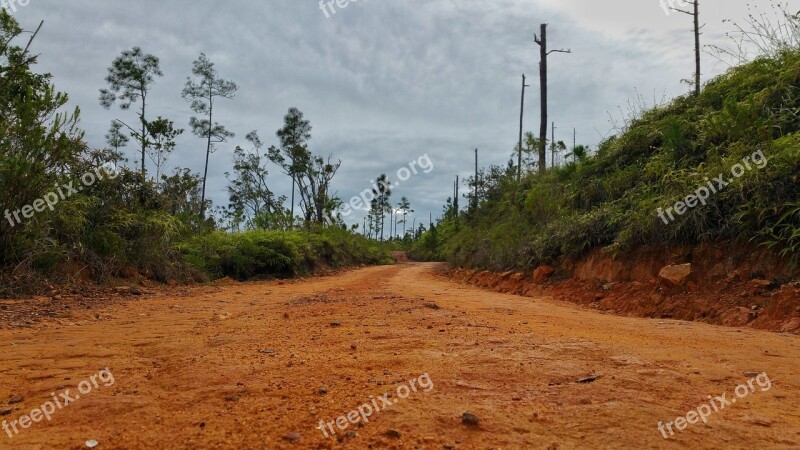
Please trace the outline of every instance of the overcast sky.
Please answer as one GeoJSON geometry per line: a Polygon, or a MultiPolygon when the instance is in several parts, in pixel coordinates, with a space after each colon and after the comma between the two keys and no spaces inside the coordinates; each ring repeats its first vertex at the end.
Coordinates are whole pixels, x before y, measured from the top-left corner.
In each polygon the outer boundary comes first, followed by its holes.
{"type": "MultiPolygon", "coordinates": [[[[257,130],[268,146],[276,143],[275,133],[289,107],[301,109],[313,125],[312,152],[342,158],[343,166],[333,185],[344,200],[370,187],[370,181],[383,172],[395,179],[396,171],[427,153],[435,167],[430,173],[416,175],[395,189],[394,202],[404,195],[410,199],[419,219],[439,215],[457,173],[466,178],[472,171],[474,148],[480,148],[480,165],[505,164],[517,142],[521,73],[529,75],[525,130],[538,132],[538,48],[532,40],[541,22],[548,22],[550,48],[569,48],[574,53],[550,55],[550,117],[556,124],[556,138],[571,143],[573,128],[577,128],[577,141],[593,147],[612,130],[608,115],[640,92],[648,99],[679,96],[689,89],[679,80],[691,77],[694,71],[691,17],[676,13],[667,16],[657,0],[360,0],[326,15],[316,0],[135,0],[33,0],[13,13],[25,29],[33,29],[42,18],[46,22],[32,49],[40,55],[38,70],[52,73],[58,89],[69,93],[71,104],[81,106],[83,130],[91,147],[104,147],[104,135],[113,117],[133,123],[135,113],[102,108],[97,99],[111,61],[123,51],[136,46],[159,57],[165,77],[158,79],[150,98],[149,119],[161,114],[187,129],[191,110],[180,94],[193,62],[202,51],[215,63],[219,74],[241,86],[237,98],[217,104],[215,118],[237,135],[213,155],[209,175],[209,197],[218,205],[227,205],[225,172],[231,170],[232,151],[250,130],[257,130]]],[[[730,26],[721,20],[744,18],[747,0],[706,0],[702,2],[705,43],[719,43],[730,26]]],[[[202,171],[205,146],[187,130],[168,164],[202,171]]],[[[289,195],[292,183],[274,167],[271,171],[273,191],[289,195]]],[[[704,80],[727,69],[705,56],[704,80]]],[[[133,161],[136,152],[133,144],[125,154],[133,161]]],[[[348,221],[361,223],[361,215],[352,215],[348,221]]]]}

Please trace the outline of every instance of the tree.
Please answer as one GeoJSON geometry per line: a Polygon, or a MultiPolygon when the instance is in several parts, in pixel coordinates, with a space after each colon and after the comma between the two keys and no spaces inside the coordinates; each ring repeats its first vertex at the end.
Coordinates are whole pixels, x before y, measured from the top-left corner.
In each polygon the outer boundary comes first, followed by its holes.
{"type": "Polygon", "coordinates": [[[135,47],[131,50],[124,52],[112,62],[112,66],[108,68],[108,74],[105,80],[109,84],[109,89],[100,89],[100,104],[108,110],[119,99],[120,110],[128,110],[133,103],[140,102],[138,116],[141,128],[141,133],[126,125],[131,131],[134,138],[139,141],[141,148],[141,166],[142,182],[146,177],[145,157],[148,145],[148,137],[146,113],[148,95],[155,81],[154,76],[163,76],[158,58],[150,54],[144,54],[139,47],[135,47]]]}
{"type": "MultiPolygon", "coordinates": [[[[537,164],[538,154],[540,146],[540,140],[531,132],[526,132],[524,141],[523,142],[522,153],[523,157],[522,160],[522,166],[526,172],[531,172],[537,164]]],[[[519,148],[515,150],[519,153],[519,148]]]]}
{"type": "Polygon", "coordinates": [[[406,234],[407,214],[415,212],[411,207],[408,197],[402,196],[398,205],[398,210],[402,212],[403,234],[404,238],[406,234]]]}
{"type": "Polygon", "coordinates": [[[112,121],[108,132],[105,136],[106,142],[109,147],[113,149],[117,157],[121,157],[120,148],[126,147],[130,140],[129,137],[122,132],[123,125],[117,121],[112,121]]]}
{"type": "Polygon", "coordinates": [[[207,145],[202,188],[200,217],[203,218],[205,214],[204,204],[210,155],[213,151],[213,145],[225,142],[235,135],[218,123],[213,121],[214,109],[214,103],[217,98],[232,99],[238,90],[238,86],[234,82],[221,79],[217,74],[213,63],[208,60],[205,54],[201,54],[199,58],[194,62],[192,73],[197,79],[188,78],[182,94],[183,99],[191,102],[191,108],[195,113],[203,116],[202,118],[194,117],[190,118],[190,125],[195,136],[206,139],[207,145]]]}
{"type": "Polygon", "coordinates": [[[237,217],[245,218],[257,227],[262,229],[283,228],[284,222],[284,206],[285,196],[276,200],[273,192],[269,189],[267,181],[269,173],[266,166],[268,161],[266,154],[262,154],[263,144],[255,130],[247,134],[246,139],[252,146],[251,151],[246,151],[237,145],[234,156],[234,175],[226,173],[229,183],[228,190],[230,202],[229,209],[233,211],[237,217]]]}
{"type": "Polygon", "coordinates": [[[170,154],[173,152],[176,145],[175,138],[183,133],[184,129],[175,129],[173,122],[160,116],[156,120],[147,123],[147,131],[152,139],[148,146],[148,154],[156,167],[156,183],[159,183],[162,168],[165,164],[170,154]]]}
{"type": "Polygon", "coordinates": [[[566,151],[567,147],[564,141],[556,141],[552,140],[551,143],[551,167],[556,167],[557,163],[556,162],[556,154],[562,153],[566,151]]]}
{"type": "Polygon", "coordinates": [[[380,227],[381,209],[380,204],[377,198],[373,198],[370,203],[370,208],[367,216],[369,235],[371,238],[374,232],[375,237],[375,241],[379,239],[379,231],[380,227]]]}
{"type": "Polygon", "coordinates": [[[519,138],[519,142],[517,150],[518,161],[517,174],[517,180],[520,181],[522,174],[522,159],[523,137],[524,110],[525,100],[525,92],[527,87],[530,87],[526,83],[526,76],[524,73],[522,76],[522,91],[521,98],[520,117],[519,138]]]}
{"type": "Polygon", "coordinates": [[[341,161],[335,161],[331,155],[325,158],[312,154],[308,147],[312,128],[309,121],[304,118],[303,113],[296,108],[290,108],[284,119],[284,127],[276,133],[280,141],[280,148],[273,146],[268,150],[268,158],[281,168],[293,180],[291,213],[294,217],[295,193],[300,195],[300,205],[304,219],[307,224],[314,222],[321,224],[326,222],[326,218],[340,205],[340,201],[330,194],[330,184],[341,166],[341,161]]]}
{"type": "Polygon", "coordinates": [[[578,145],[573,148],[572,152],[566,155],[566,157],[573,156],[573,162],[579,162],[583,161],[587,158],[589,149],[583,145],[578,145]]]}
{"type": "MultiPolygon", "coordinates": [[[[69,96],[56,90],[51,81],[51,75],[34,73],[32,68],[38,58],[29,54],[28,49],[16,45],[15,40],[25,33],[8,11],[0,7],[0,215],[0,265],[24,258],[29,260],[43,253],[52,251],[52,226],[48,215],[42,216],[35,221],[25,221],[19,210],[24,205],[29,205],[51,192],[56,182],[61,182],[69,169],[80,165],[87,149],[83,140],[83,133],[78,130],[79,110],[64,111],[69,96]]],[[[36,34],[28,39],[29,47],[36,34]]]]}
{"type": "Polygon", "coordinates": [[[190,222],[198,217],[195,214],[199,207],[200,197],[200,178],[198,174],[194,174],[188,168],[176,169],[172,176],[162,175],[161,180],[160,192],[164,200],[163,208],[172,215],[180,217],[185,222],[190,222]]]}
{"type": "Polygon", "coordinates": [[[391,185],[386,174],[383,174],[378,177],[373,193],[375,196],[373,208],[377,223],[380,230],[380,240],[384,241],[384,231],[385,217],[391,210],[390,196],[392,192],[390,187],[391,185]]]}
{"type": "Polygon", "coordinates": [[[555,52],[562,53],[571,53],[571,50],[547,50],[547,24],[541,24],[541,37],[534,35],[534,41],[540,46],[540,78],[541,100],[541,118],[539,150],[539,170],[542,174],[546,168],[546,149],[548,121],[548,74],[547,59],[548,55],[555,52]]]}
{"type": "Polygon", "coordinates": [[[304,119],[303,113],[299,109],[292,107],[288,111],[284,118],[284,126],[275,133],[279,139],[280,147],[271,146],[268,151],[268,156],[271,161],[280,167],[292,180],[292,194],[290,211],[294,218],[295,194],[299,177],[305,172],[310,164],[311,156],[307,144],[311,137],[312,128],[309,121],[304,119]]]}
{"type": "Polygon", "coordinates": [[[305,176],[299,178],[301,191],[306,193],[305,196],[310,198],[312,202],[307,202],[312,211],[306,211],[307,222],[310,218],[321,224],[325,222],[325,218],[329,216],[331,212],[337,209],[341,203],[339,199],[335,198],[330,195],[330,186],[333,179],[341,166],[341,161],[333,161],[333,157],[329,156],[326,160],[321,157],[313,157],[313,163],[307,166],[305,176]]]}
{"type": "Polygon", "coordinates": [[[695,40],[695,65],[696,67],[694,79],[694,96],[696,97],[700,95],[701,87],[701,59],[700,32],[701,28],[699,21],[699,0],[692,1],[688,1],[688,5],[693,6],[693,11],[688,11],[673,7],[669,7],[674,11],[693,16],[693,22],[694,26],[693,29],[695,40]]]}

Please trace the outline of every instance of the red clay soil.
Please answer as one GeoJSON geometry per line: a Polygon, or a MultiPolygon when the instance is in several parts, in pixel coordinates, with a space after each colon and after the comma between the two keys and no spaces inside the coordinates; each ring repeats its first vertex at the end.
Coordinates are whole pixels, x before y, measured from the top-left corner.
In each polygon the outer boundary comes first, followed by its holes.
{"type": "Polygon", "coordinates": [[[779,332],[800,333],[800,290],[796,284],[779,284],[766,280],[734,278],[716,281],[691,281],[684,287],[670,287],[656,280],[623,282],[587,281],[576,279],[557,279],[541,284],[534,283],[533,276],[512,272],[500,274],[484,271],[457,269],[447,272],[452,280],[502,292],[533,297],[546,296],[574,303],[600,312],[634,317],[667,318],[738,327],[748,327],[779,332]]]}
{"type": "MultiPolygon", "coordinates": [[[[362,269],[333,276],[293,282],[226,283],[216,287],[149,291],[104,302],[87,302],[69,313],[0,329],[0,419],[16,426],[20,434],[0,432],[0,449],[80,449],[96,440],[98,449],[413,449],[800,448],[800,340],[794,335],[663,319],[646,319],[603,314],[546,297],[528,297],[492,292],[443,279],[441,265],[414,263],[362,269]],[[20,418],[53,399],[51,393],[66,394],[75,400],[35,424],[20,418]],[[380,411],[342,431],[332,422],[365,404],[380,405],[380,411]],[[729,403],[700,422],[687,425],[681,417],[698,419],[694,411],[725,393],[729,403]],[[318,427],[320,421],[332,423],[337,434],[327,439],[318,427]],[[674,435],[658,430],[659,422],[672,428],[674,435]],[[735,397],[741,385],[744,397],[735,397]]],[[[47,305],[7,300],[8,310],[47,312],[47,305]]]]}

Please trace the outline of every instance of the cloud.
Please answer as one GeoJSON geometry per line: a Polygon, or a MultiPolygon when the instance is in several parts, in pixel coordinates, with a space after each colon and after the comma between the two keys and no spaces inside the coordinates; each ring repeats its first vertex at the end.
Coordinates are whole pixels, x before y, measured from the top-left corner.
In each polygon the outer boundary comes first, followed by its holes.
{"type": "MultiPolygon", "coordinates": [[[[692,40],[688,16],[664,14],[657,0],[598,1],[590,0],[495,0],[491,1],[421,0],[387,1],[359,0],[327,19],[315,1],[251,0],[204,2],[189,0],[117,2],[34,0],[14,14],[28,30],[44,18],[45,26],[33,47],[40,54],[39,69],[53,74],[57,88],[70,94],[71,103],[81,107],[89,145],[99,148],[112,118],[132,119],[132,113],[101,108],[96,98],[110,63],[122,51],[137,45],[160,58],[165,77],[157,81],[149,107],[153,117],[161,114],[187,129],[191,110],[179,95],[194,59],[203,51],[216,64],[219,74],[240,84],[237,98],[219,103],[216,118],[238,136],[213,155],[209,175],[209,196],[219,206],[227,203],[225,172],[230,170],[233,149],[250,130],[258,130],[267,145],[277,142],[274,136],[288,107],[299,107],[313,125],[312,150],[322,155],[333,154],[344,162],[333,187],[345,200],[362,191],[380,173],[391,173],[427,152],[437,168],[429,175],[417,176],[397,188],[395,201],[405,194],[410,199],[420,219],[439,214],[456,174],[466,177],[472,172],[474,148],[479,147],[482,165],[507,163],[518,135],[520,74],[528,73],[531,83],[526,106],[526,130],[538,130],[538,50],[532,40],[540,22],[549,22],[551,47],[572,48],[572,55],[553,54],[550,66],[551,119],[556,122],[557,138],[570,142],[575,127],[579,143],[595,145],[610,129],[606,114],[635,95],[636,88],[646,96],[678,96],[688,89],[679,82],[693,73],[692,40]]],[[[741,18],[745,0],[710,0],[702,2],[709,40],[720,38],[722,18],[741,18]]],[[[187,132],[181,137],[170,164],[202,171],[204,143],[187,132]]],[[[292,183],[275,168],[271,171],[274,191],[289,195],[292,183]]],[[[709,69],[706,78],[719,72],[706,57],[709,69]]]]}

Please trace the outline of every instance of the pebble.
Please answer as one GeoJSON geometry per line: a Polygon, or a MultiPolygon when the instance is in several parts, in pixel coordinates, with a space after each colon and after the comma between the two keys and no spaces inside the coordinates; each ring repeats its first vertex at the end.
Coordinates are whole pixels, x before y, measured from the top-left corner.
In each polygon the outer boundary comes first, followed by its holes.
{"type": "Polygon", "coordinates": [[[578,380],[577,379],[577,383],[585,384],[594,382],[603,377],[601,376],[603,375],[594,375],[596,376],[592,376],[578,380]]]}
{"type": "Polygon", "coordinates": [[[344,434],[346,435],[340,436],[336,439],[340,442],[342,442],[348,439],[353,439],[357,436],[357,432],[352,430],[351,430],[344,434]]]}
{"type": "Polygon", "coordinates": [[[291,443],[295,443],[299,442],[303,438],[297,433],[288,433],[283,436],[282,439],[286,441],[291,443]]]}
{"type": "Polygon", "coordinates": [[[467,426],[477,426],[479,423],[480,419],[474,414],[470,412],[466,412],[462,414],[462,424],[466,425],[467,426]]]}
{"type": "Polygon", "coordinates": [[[390,429],[386,431],[385,435],[390,438],[396,439],[400,439],[401,437],[401,433],[396,430],[392,429],[390,429]]]}

